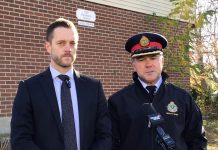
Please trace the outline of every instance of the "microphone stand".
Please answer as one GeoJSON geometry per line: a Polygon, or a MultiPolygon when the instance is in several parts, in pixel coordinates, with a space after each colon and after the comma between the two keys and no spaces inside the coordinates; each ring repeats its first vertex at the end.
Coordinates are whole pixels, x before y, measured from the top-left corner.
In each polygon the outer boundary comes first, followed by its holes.
{"type": "Polygon", "coordinates": [[[154,149],[154,133],[153,135],[155,128],[156,130],[157,135],[156,137],[156,141],[163,149],[164,150],[175,150],[175,141],[171,138],[169,134],[165,133],[165,132],[162,127],[159,126],[164,120],[162,116],[158,113],[157,112],[153,106],[152,103],[149,103],[150,106],[154,113],[155,114],[152,114],[148,115],[148,127],[151,128],[152,150],[154,149]]]}

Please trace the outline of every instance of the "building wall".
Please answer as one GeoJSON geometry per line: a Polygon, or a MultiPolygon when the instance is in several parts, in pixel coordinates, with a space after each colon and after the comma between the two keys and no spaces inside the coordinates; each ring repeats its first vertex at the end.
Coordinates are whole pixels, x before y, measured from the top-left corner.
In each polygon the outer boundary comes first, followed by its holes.
{"type": "MultiPolygon", "coordinates": [[[[158,17],[152,17],[146,14],[119,8],[103,5],[82,0],[64,0],[60,1],[52,0],[0,0],[0,46],[1,50],[0,57],[0,117],[11,117],[11,109],[18,85],[19,81],[29,77],[44,70],[48,66],[50,59],[44,47],[45,35],[45,31],[48,24],[59,17],[63,17],[72,20],[77,26],[76,10],[79,8],[94,11],[96,15],[95,27],[90,27],[78,26],[80,39],[79,43],[77,59],[75,63],[75,68],[81,72],[101,80],[107,97],[113,93],[131,82],[131,75],[133,70],[131,65],[131,61],[129,55],[124,49],[125,42],[131,35],[145,31],[157,32],[162,34],[168,37],[172,36],[176,33],[181,33],[186,24],[181,22],[176,30],[172,30],[171,34],[165,35],[162,30],[161,32],[162,26],[158,21],[158,17]]],[[[189,86],[189,75],[182,76],[179,74],[168,72],[172,75],[171,80],[172,82],[181,81],[184,85],[189,86]]],[[[176,53],[177,53],[177,47],[174,45],[167,47],[176,53]]],[[[174,64],[169,57],[166,61],[169,64],[174,64]]]]}

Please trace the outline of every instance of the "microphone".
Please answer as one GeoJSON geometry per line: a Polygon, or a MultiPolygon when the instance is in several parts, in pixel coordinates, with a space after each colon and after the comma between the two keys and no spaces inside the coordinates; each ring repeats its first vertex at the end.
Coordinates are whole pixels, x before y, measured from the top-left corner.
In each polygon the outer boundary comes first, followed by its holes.
{"type": "Polygon", "coordinates": [[[169,134],[168,135],[160,125],[162,124],[164,120],[161,114],[157,113],[157,112],[153,106],[152,103],[146,103],[142,105],[145,108],[148,122],[148,128],[154,128],[157,134],[156,141],[164,150],[175,150],[175,141],[171,138],[169,134]]]}
{"type": "Polygon", "coordinates": [[[65,75],[62,74],[58,75],[58,78],[63,81],[62,82],[63,84],[63,82],[68,86],[66,87],[71,88],[71,85],[70,80],[68,75],[65,75]]]}
{"type": "Polygon", "coordinates": [[[161,145],[161,147],[165,150],[175,150],[175,141],[171,138],[169,134],[165,133],[165,131],[163,130],[164,129],[158,126],[156,129],[157,135],[156,140],[159,145],[161,145]]]}
{"type": "Polygon", "coordinates": [[[71,84],[70,80],[65,80],[65,82],[68,88],[71,88],[71,84]]]}
{"type": "Polygon", "coordinates": [[[148,126],[149,128],[158,126],[159,125],[164,121],[163,117],[158,113],[156,113],[148,115],[148,126]]]}
{"type": "Polygon", "coordinates": [[[150,128],[154,127],[154,128],[158,126],[159,125],[164,122],[164,120],[162,116],[160,115],[162,114],[157,113],[157,112],[153,106],[152,103],[144,103],[143,105],[145,112],[145,113],[147,117],[146,117],[148,121],[148,127],[150,128]]]}

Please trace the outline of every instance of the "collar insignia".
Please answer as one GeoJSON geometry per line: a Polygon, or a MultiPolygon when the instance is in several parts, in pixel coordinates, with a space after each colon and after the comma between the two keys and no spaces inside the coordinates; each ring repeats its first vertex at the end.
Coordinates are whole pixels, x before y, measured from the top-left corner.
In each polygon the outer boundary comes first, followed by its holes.
{"type": "Polygon", "coordinates": [[[148,43],[150,42],[148,38],[146,36],[142,36],[142,38],[140,40],[140,45],[144,47],[150,44],[148,43]]]}

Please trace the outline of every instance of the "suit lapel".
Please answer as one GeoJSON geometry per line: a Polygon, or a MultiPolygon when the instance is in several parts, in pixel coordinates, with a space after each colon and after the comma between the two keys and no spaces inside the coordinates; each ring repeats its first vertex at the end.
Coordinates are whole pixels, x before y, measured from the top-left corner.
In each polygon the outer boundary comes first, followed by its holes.
{"type": "Polygon", "coordinates": [[[54,86],[50,70],[49,71],[49,67],[45,72],[42,73],[42,76],[41,81],[40,81],[43,86],[43,91],[44,89],[48,102],[50,103],[51,109],[53,113],[55,119],[59,130],[59,132],[63,140],[63,132],[60,116],[60,112],[59,112],[57,100],[54,86]]]}
{"type": "Polygon", "coordinates": [[[83,148],[84,146],[84,136],[88,136],[89,135],[84,135],[85,121],[86,115],[85,117],[85,112],[86,110],[84,108],[86,98],[87,98],[85,93],[84,93],[86,90],[85,83],[84,85],[85,81],[82,77],[81,77],[78,71],[74,70],[74,76],[76,89],[77,95],[78,105],[79,115],[80,137],[80,141],[81,149],[85,149],[83,148]]]}

